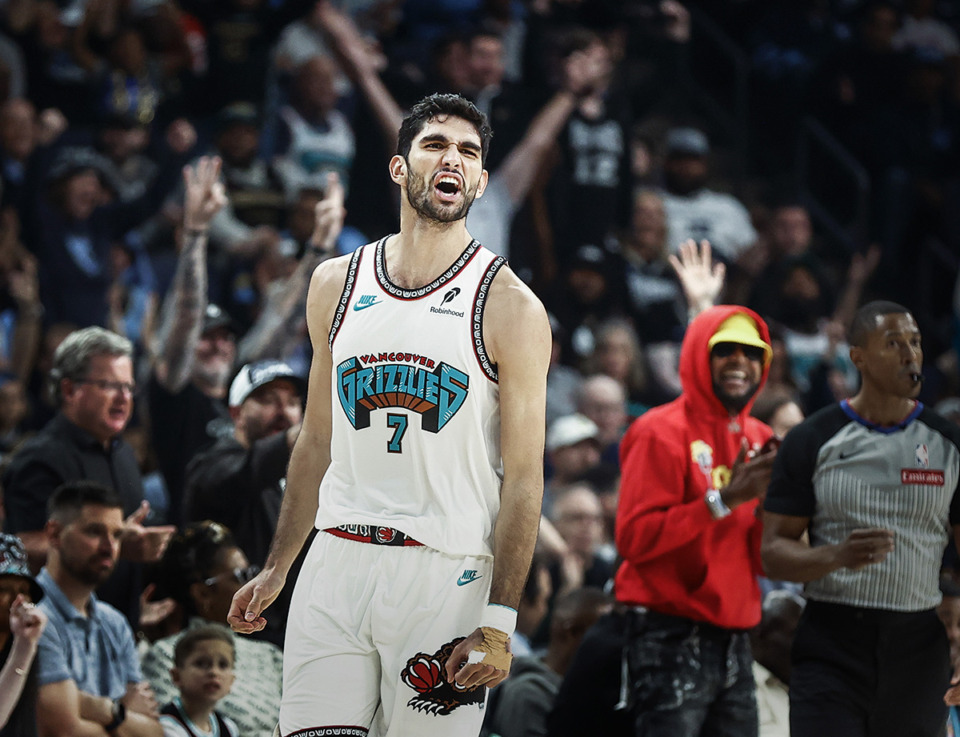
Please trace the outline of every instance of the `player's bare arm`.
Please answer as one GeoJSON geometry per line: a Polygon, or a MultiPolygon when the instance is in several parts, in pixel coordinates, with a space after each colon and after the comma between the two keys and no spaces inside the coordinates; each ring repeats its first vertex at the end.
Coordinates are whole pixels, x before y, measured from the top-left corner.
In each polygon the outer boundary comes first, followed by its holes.
{"type": "Polygon", "coordinates": [[[349,263],[349,255],[327,261],[319,265],[312,276],[307,299],[307,323],[314,352],[309,378],[307,400],[300,432],[292,452],[287,475],[287,484],[276,529],[264,570],[240,589],[234,597],[227,622],[238,633],[249,633],[261,630],[267,623],[261,612],[280,594],[288,572],[312,529],[318,506],[318,486],[330,462],[331,415],[331,357],[328,345],[328,336],[349,263]]]}
{"type": "MultiPolygon", "coordinates": [[[[501,431],[501,453],[504,470],[500,508],[494,534],[494,566],[489,602],[517,610],[536,542],[542,500],[546,381],[551,343],[549,323],[543,305],[509,269],[503,269],[494,282],[484,319],[484,338],[488,351],[498,370],[500,395],[501,431]]],[[[494,686],[508,676],[510,657],[504,654],[505,644],[500,649],[501,658],[490,656],[494,663],[470,662],[472,650],[490,648],[492,643],[484,643],[484,632],[478,629],[462,642],[448,660],[447,677],[467,686],[480,685],[494,686]],[[468,663],[454,674],[455,666],[464,661],[468,663]]]]}
{"type": "Polygon", "coordinates": [[[809,518],[764,512],[761,552],[765,574],[771,578],[805,583],[819,579],[840,568],[858,569],[882,562],[893,549],[893,535],[891,531],[879,528],[856,529],[840,544],[811,547],[802,537],[809,525],[809,518]]]}

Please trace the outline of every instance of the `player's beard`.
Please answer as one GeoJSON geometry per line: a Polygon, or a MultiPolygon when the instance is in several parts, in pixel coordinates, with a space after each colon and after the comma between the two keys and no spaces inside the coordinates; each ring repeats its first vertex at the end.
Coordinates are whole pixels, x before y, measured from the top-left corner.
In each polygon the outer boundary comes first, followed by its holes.
{"type": "Polygon", "coordinates": [[[428,184],[425,178],[412,171],[408,165],[409,177],[408,175],[407,193],[408,201],[417,213],[421,216],[440,223],[453,222],[465,218],[475,198],[479,183],[471,190],[463,189],[463,199],[459,207],[444,206],[434,201],[432,197],[432,185],[428,184]]]}

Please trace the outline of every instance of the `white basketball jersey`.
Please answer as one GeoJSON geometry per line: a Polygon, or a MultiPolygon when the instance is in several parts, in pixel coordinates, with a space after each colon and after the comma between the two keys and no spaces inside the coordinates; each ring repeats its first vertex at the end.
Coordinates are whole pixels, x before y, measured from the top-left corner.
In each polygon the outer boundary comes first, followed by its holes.
{"type": "Polygon", "coordinates": [[[321,483],[316,524],[319,529],[346,524],[372,524],[392,527],[437,550],[454,555],[493,555],[493,526],[499,509],[501,477],[499,390],[496,370],[487,358],[482,335],[482,319],[490,285],[505,261],[473,241],[443,275],[428,285],[411,291],[391,284],[385,268],[384,239],[355,251],[329,335],[332,358],[332,422],[331,463],[321,483]]]}

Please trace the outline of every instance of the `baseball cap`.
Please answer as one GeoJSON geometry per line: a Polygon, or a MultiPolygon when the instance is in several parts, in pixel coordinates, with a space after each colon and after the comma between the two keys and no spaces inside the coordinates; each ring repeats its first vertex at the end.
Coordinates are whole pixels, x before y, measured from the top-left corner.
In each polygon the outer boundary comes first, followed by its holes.
{"type": "Polygon", "coordinates": [[[228,327],[233,333],[237,332],[235,324],[229,314],[216,304],[208,303],[205,309],[201,335],[219,327],[228,327]]]}
{"type": "Polygon", "coordinates": [[[553,422],[548,429],[545,442],[546,450],[553,451],[575,445],[585,440],[598,440],[599,428],[593,421],[580,412],[560,417],[553,422]]]}
{"type": "Polygon", "coordinates": [[[103,183],[112,185],[111,164],[107,159],[92,149],[78,146],[71,146],[60,149],[55,156],[47,172],[47,180],[53,182],[62,180],[79,173],[90,170],[96,173],[103,183]]]}
{"type": "Polygon", "coordinates": [[[216,128],[218,132],[234,124],[241,124],[259,127],[260,123],[260,117],[257,109],[254,104],[247,102],[234,102],[221,109],[217,115],[216,120],[216,128]]]}
{"type": "Polygon", "coordinates": [[[32,600],[35,604],[43,598],[43,590],[31,574],[27,565],[27,557],[22,542],[19,537],[10,534],[0,533],[0,576],[16,576],[27,579],[30,585],[30,592],[32,600]]]}
{"type": "Polygon", "coordinates": [[[287,363],[277,360],[264,360],[243,366],[231,384],[229,392],[229,407],[238,407],[257,389],[277,379],[285,379],[294,383],[301,393],[304,388],[303,379],[295,373],[287,363]]]}
{"type": "Polygon", "coordinates": [[[584,269],[593,270],[602,273],[606,273],[608,269],[610,261],[608,253],[602,247],[592,244],[583,244],[576,249],[570,258],[568,268],[569,270],[580,269],[584,269]]]}
{"type": "Polygon", "coordinates": [[[671,128],[666,135],[666,147],[667,155],[686,156],[705,156],[709,154],[710,148],[707,136],[700,130],[691,127],[671,128]]]}
{"type": "Polygon", "coordinates": [[[708,340],[708,350],[712,350],[714,346],[720,343],[732,343],[763,348],[765,355],[764,365],[768,365],[772,357],[772,348],[768,343],[764,342],[760,335],[754,320],[744,313],[736,313],[722,322],[717,332],[708,340]]]}

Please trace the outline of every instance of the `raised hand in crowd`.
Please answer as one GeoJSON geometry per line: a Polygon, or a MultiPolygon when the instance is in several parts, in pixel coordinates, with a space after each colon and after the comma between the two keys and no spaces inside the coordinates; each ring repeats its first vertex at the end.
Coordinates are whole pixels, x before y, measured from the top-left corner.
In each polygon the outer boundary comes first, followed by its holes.
{"type": "Polygon", "coordinates": [[[178,603],[171,597],[160,599],[153,599],[157,589],[156,584],[150,583],[144,589],[139,598],[139,606],[140,612],[138,624],[138,632],[144,633],[150,641],[154,641],[170,633],[167,628],[177,619],[174,615],[177,611],[178,603]]]}
{"type": "Polygon", "coordinates": [[[176,527],[172,525],[153,526],[149,527],[143,525],[150,512],[149,502],[143,501],[138,509],[124,520],[124,532],[121,547],[121,553],[124,558],[137,562],[152,563],[160,560],[172,535],[176,532],[176,527]]]}
{"type": "Polygon", "coordinates": [[[25,597],[21,593],[13,602],[10,613],[10,626],[11,634],[16,638],[22,638],[28,642],[35,648],[38,641],[47,623],[47,616],[25,597]]]}
{"type": "Polygon", "coordinates": [[[705,239],[698,244],[692,239],[688,239],[679,245],[678,255],[670,254],[668,259],[679,279],[687,301],[690,319],[715,304],[723,288],[726,271],[725,266],[721,261],[713,265],[711,246],[705,239]]]}
{"type": "Polygon", "coordinates": [[[26,677],[35,656],[39,639],[47,623],[47,616],[23,595],[19,594],[12,603],[9,615],[9,626],[13,641],[11,648],[0,674],[0,729],[6,724],[19,700],[26,682],[26,677]]]}
{"type": "Polygon", "coordinates": [[[228,203],[224,186],[220,179],[220,173],[222,162],[219,157],[204,156],[199,159],[196,165],[184,167],[183,173],[185,188],[183,224],[189,236],[190,232],[206,231],[212,219],[228,203]]]}
{"type": "Polygon", "coordinates": [[[270,357],[285,357],[293,345],[306,337],[306,298],[311,275],[321,261],[335,254],[335,244],[341,232],[346,212],[344,206],[345,192],[337,174],[331,171],[326,177],[324,196],[316,206],[314,213],[314,229],[309,239],[308,246],[296,267],[281,290],[272,292],[268,297],[257,320],[238,345],[238,360],[243,363],[270,357]]]}
{"type": "Polygon", "coordinates": [[[723,487],[720,493],[724,504],[731,509],[754,499],[763,499],[770,480],[773,463],[777,453],[776,449],[756,454],[750,449],[748,441],[744,438],[739,452],[733,465],[729,483],[723,487]]]}
{"type": "Polygon", "coordinates": [[[344,189],[337,174],[332,172],[327,175],[324,190],[324,196],[315,207],[315,226],[309,241],[311,247],[325,254],[332,253],[337,239],[342,231],[346,210],[344,206],[345,196],[344,189]]]}
{"type": "Polygon", "coordinates": [[[316,6],[313,17],[316,24],[332,43],[336,51],[346,59],[345,71],[352,76],[358,73],[367,72],[377,73],[386,67],[387,59],[377,48],[363,37],[353,21],[346,13],[340,10],[327,0],[321,0],[316,6]]]}

